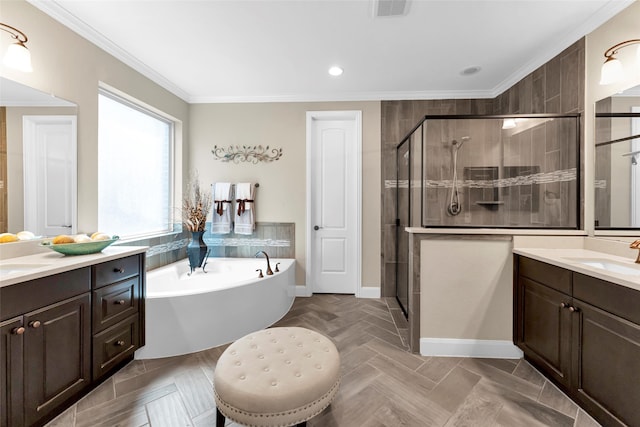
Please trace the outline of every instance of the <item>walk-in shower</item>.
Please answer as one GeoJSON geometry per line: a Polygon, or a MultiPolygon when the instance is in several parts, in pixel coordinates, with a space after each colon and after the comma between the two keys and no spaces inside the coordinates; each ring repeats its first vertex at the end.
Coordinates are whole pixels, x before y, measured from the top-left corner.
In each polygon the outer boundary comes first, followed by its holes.
{"type": "Polygon", "coordinates": [[[483,228],[578,229],[580,220],[579,114],[532,114],[525,115],[459,116],[424,116],[396,147],[396,183],[384,183],[396,189],[396,296],[405,311],[409,303],[407,294],[409,241],[405,227],[444,228],[483,228]]]}

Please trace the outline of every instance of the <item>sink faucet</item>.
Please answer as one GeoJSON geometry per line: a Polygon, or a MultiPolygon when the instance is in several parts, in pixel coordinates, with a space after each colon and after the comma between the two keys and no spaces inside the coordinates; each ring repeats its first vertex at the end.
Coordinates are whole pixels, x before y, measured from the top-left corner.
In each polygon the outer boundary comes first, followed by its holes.
{"type": "MultiPolygon", "coordinates": [[[[636,240],[630,244],[630,248],[635,249],[640,249],[640,239],[638,240],[636,240]]],[[[639,250],[638,256],[635,262],[636,263],[640,264],[640,252],[639,250]]]]}
{"type": "Polygon", "coordinates": [[[273,275],[273,272],[270,265],[270,262],[268,254],[264,251],[258,251],[255,255],[256,259],[261,253],[265,255],[267,262],[267,267],[266,274],[269,275],[273,275]]]}

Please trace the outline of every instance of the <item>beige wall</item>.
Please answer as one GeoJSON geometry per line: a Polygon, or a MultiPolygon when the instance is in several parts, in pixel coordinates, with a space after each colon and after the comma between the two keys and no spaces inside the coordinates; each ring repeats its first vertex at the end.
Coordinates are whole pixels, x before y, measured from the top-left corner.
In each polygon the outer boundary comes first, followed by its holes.
{"type": "Polygon", "coordinates": [[[353,110],[362,111],[363,140],[362,165],[362,286],[380,287],[380,230],[379,226],[381,185],[380,172],[380,102],[323,102],[319,103],[261,103],[239,104],[195,104],[190,107],[190,129],[191,143],[189,159],[190,169],[197,170],[202,184],[210,185],[215,182],[260,182],[256,198],[256,213],[258,222],[295,222],[295,242],[297,265],[297,285],[305,285],[306,263],[306,116],[306,111],[353,110]],[[211,152],[215,145],[226,147],[230,145],[260,145],[283,149],[283,157],[276,162],[252,164],[248,163],[226,163],[215,159],[211,152]]]}
{"type": "Polygon", "coordinates": [[[640,84],[640,76],[635,65],[636,45],[622,49],[617,57],[622,61],[625,72],[625,78],[620,82],[615,84],[603,86],[599,84],[601,67],[604,61],[604,52],[616,44],[626,40],[639,38],[640,6],[640,1],[635,1],[633,4],[595,30],[586,37],[586,74],[585,97],[586,101],[585,110],[585,147],[584,151],[585,165],[583,177],[585,181],[585,229],[592,235],[594,228],[594,190],[595,168],[594,150],[595,138],[595,102],[628,88],[633,87],[640,84]]]}
{"type": "MultiPolygon", "coordinates": [[[[0,71],[2,76],[75,103],[78,107],[78,231],[88,231],[97,229],[97,189],[98,87],[100,80],[160,110],[182,122],[178,142],[187,141],[188,119],[188,104],[51,18],[23,0],[0,0],[0,21],[23,31],[29,38],[27,45],[31,53],[34,72],[24,73],[2,67],[0,71]]],[[[184,154],[181,147],[176,154],[177,176],[182,176],[184,154]]],[[[4,36],[0,38],[0,51],[4,52],[11,39],[4,36]]]]}

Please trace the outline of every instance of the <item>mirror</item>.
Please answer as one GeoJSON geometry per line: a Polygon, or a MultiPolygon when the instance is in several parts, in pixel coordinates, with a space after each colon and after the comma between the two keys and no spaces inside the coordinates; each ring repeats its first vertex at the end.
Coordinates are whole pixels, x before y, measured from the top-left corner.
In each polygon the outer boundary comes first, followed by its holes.
{"type": "Polygon", "coordinates": [[[640,85],[597,102],[596,107],[595,184],[595,230],[640,230],[640,85]]]}
{"type": "Polygon", "coordinates": [[[25,202],[29,206],[47,203],[46,198],[52,199],[45,189],[43,193],[41,182],[47,182],[51,187],[64,188],[69,195],[64,197],[64,203],[59,203],[54,214],[62,225],[68,228],[68,233],[76,230],[75,181],[76,168],[75,164],[76,152],[75,145],[77,108],[75,104],[2,77],[0,77],[0,233],[8,232],[17,233],[26,229],[38,235],[47,235],[54,234],[51,229],[45,228],[44,223],[51,222],[39,214],[33,216],[33,212],[41,210],[29,208],[25,217],[25,202]],[[58,124],[63,123],[65,135],[62,140],[59,136],[60,127],[51,128],[53,122],[58,124]],[[71,165],[66,159],[61,162],[58,158],[61,154],[74,160],[71,165]],[[56,146],[55,153],[49,154],[51,146],[56,146]],[[69,186],[67,182],[72,175],[74,182],[69,186]],[[47,143],[47,149],[43,150],[39,144],[47,143]],[[43,124],[48,130],[42,133],[43,124]],[[41,141],[33,145],[29,145],[34,141],[41,141]],[[67,140],[72,137],[73,145],[67,140]],[[71,198],[74,205],[69,206],[71,198]],[[67,190],[73,188],[72,192],[67,190]]]}

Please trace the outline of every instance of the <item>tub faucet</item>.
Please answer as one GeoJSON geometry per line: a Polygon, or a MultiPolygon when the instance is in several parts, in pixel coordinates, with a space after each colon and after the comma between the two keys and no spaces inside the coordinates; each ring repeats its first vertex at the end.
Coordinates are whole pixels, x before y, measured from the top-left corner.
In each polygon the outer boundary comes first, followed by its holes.
{"type": "Polygon", "coordinates": [[[261,253],[265,255],[267,262],[267,267],[266,274],[269,275],[273,275],[273,272],[270,265],[270,262],[268,254],[264,251],[258,251],[255,255],[256,259],[261,253]]]}
{"type": "MultiPolygon", "coordinates": [[[[638,240],[636,240],[630,244],[630,248],[635,249],[640,249],[640,239],[638,240]]],[[[636,263],[640,264],[640,252],[639,250],[638,256],[635,262],[636,263]]]]}

